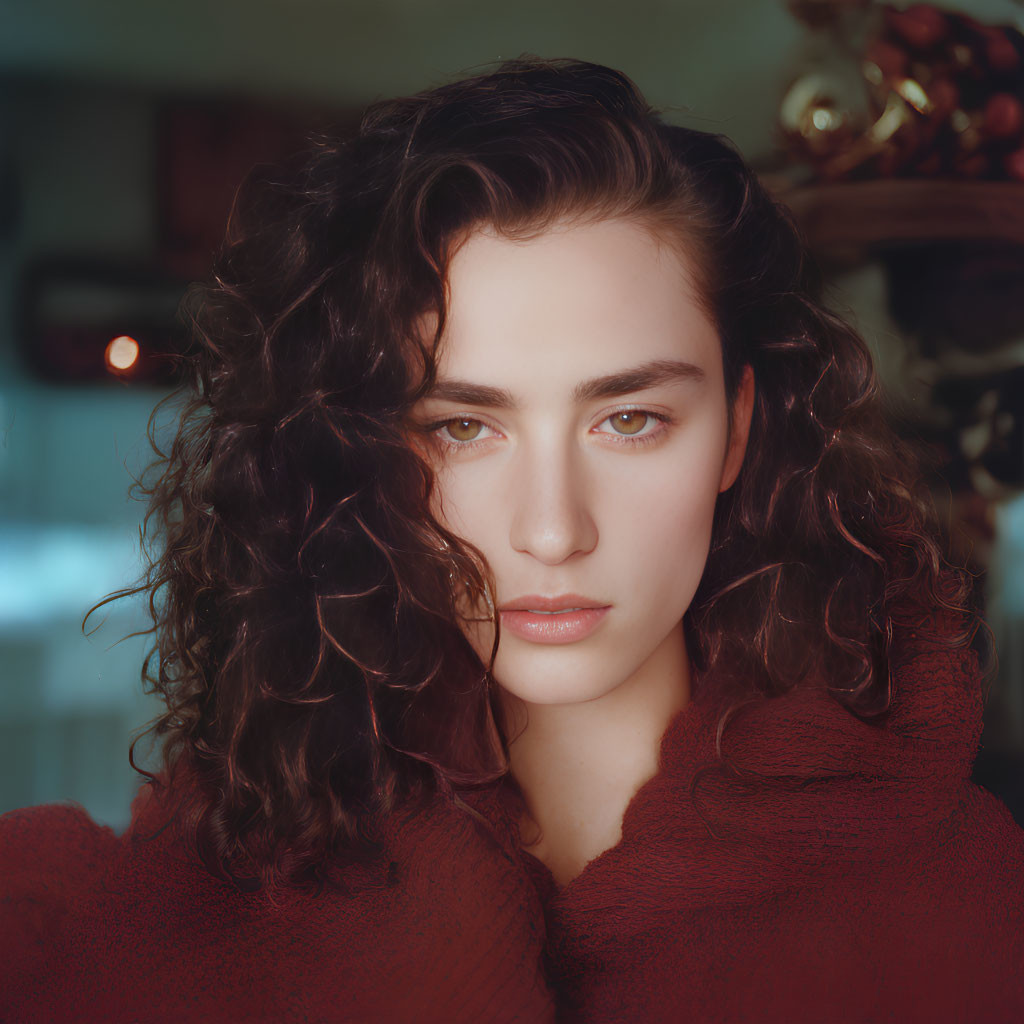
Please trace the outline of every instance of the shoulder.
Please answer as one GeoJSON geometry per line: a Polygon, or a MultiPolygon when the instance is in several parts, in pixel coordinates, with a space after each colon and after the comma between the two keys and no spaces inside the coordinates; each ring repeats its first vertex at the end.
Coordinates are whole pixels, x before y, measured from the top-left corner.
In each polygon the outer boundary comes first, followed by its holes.
{"type": "Polygon", "coordinates": [[[0,887],[6,917],[19,905],[56,906],[73,900],[101,874],[109,863],[111,853],[119,847],[119,841],[112,829],[95,823],[81,806],[73,804],[54,804],[16,810],[0,816],[0,887]]]}
{"type": "Polygon", "coordinates": [[[875,858],[856,884],[841,886],[841,898],[822,919],[846,919],[856,947],[871,949],[869,959],[890,1007],[898,1006],[902,1019],[1000,1019],[1019,1019],[1024,1010],[1024,893],[1019,882],[1024,875],[1024,832],[995,797],[966,780],[956,790],[956,810],[941,825],[900,846],[891,856],[875,858]]]}
{"type": "Polygon", "coordinates": [[[73,851],[88,858],[97,851],[117,844],[117,837],[111,828],[97,824],[79,804],[68,802],[21,808],[0,815],[0,854],[4,859],[5,866],[18,862],[18,858],[27,858],[29,862],[48,861],[73,851]]]}
{"type": "Polygon", "coordinates": [[[59,1019],[84,1000],[106,1019],[152,1019],[152,1006],[163,1006],[164,1019],[414,1019],[455,1021],[485,1019],[549,1019],[550,1004],[540,971],[542,932],[529,908],[527,879],[517,877],[501,850],[465,815],[440,800],[395,820],[381,856],[344,874],[345,888],[247,893],[210,874],[168,809],[174,806],[173,794],[144,785],[133,807],[132,825],[120,840],[114,838],[110,867],[100,872],[94,895],[63,922],[47,962],[58,967],[44,996],[32,996],[33,1019],[59,1019]],[[509,1010],[495,1015],[495,1000],[509,1010]]]}
{"type": "Polygon", "coordinates": [[[54,936],[96,890],[119,848],[119,841],[113,831],[94,822],[80,805],[55,804],[21,809],[0,816],[0,962],[4,975],[19,985],[37,969],[54,936]]]}
{"type": "Polygon", "coordinates": [[[966,779],[957,790],[957,810],[932,836],[930,842],[900,861],[900,874],[908,879],[908,891],[916,893],[921,911],[955,923],[957,932],[965,942],[975,941],[979,956],[991,957],[990,941],[999,941],[1003,950],[1015,949],[1019,968],[1024,969],[1024,891],[1019,883],[1024,874],[1024,830],[1014,820],[1007,808],[994,796],[966,779]]]}
{"type": "Polygon", "coordinates": [[[909,1006],[932,1008],[932,1020],[947,1012],[954,1019],[1020,1019],[1024,1011],[1024,893],[1019,882],[1024,875],[1024,832],[997,798],[967,780],[958,788],[956,812],[925,842],[903,848],[899,860],[879,876],[874,909],[880,968],[885,971],[893,996],[901,995],[909,1006]]]}

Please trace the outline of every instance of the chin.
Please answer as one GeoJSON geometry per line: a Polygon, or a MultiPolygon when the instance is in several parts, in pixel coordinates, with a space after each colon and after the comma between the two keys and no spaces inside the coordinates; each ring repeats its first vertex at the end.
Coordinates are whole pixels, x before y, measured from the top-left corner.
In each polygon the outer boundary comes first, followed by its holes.
{"type": "Polygon", "coordinates": [[[528,705],[555,706],[585,703],[602,697],[615,688],[613,684],[605,690],[596,690],[592,685],[584,686],[573,686],[562,683],[546,687],[538,686],[535,682],[531,685],[517,686],[507,686],[498,679],[499,685],[505,693],[528,705]]]}
{"type": "Polygon", "coordinates": [[[528,704],[555,705],[582,703],[601,698],[611,692],[631,673],[626,666],[618,673],[611,671],[606,660],[599,666],[592,666],[585,663],[540,666],[528,664],[535,659],[515,659],[515,664],[503,663],[499,655],[493,673],[495,680],[504,692],[528,704]]]}

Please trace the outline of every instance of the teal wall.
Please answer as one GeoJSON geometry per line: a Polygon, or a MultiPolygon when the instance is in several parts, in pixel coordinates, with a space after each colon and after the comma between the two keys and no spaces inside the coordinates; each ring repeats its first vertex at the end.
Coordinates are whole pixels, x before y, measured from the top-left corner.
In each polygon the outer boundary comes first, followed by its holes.
{"type": "Polygon", "coordinates": [[[107,593],[131,583],[138,574],[137,535],[143,509],[126,495],[132,478],[149,460],[145,434],[150,409],[162,392],[118,386],[53,386],[29,376],[17,353],[13,308],[19,270],[25,260],[54,253],[146,258],[153,249],[151,102],[131,91],[39,81],[8,86],[0,100],[4,146],[15,162],[21,195],[20,218],[14,236],[0,241],[0,710],[0,809],[59,799],[78,799],[101,821],[123,826],[136,782],[126,758],[132,731],[153,715],[157,706],[142,694],[139,676],[144,646],[142,639],[118,640],[147,623],[137,602],[126,601],[104,610],[89,625],[106,624],[87,638],[80,627],[86,610],[107,593]]]}

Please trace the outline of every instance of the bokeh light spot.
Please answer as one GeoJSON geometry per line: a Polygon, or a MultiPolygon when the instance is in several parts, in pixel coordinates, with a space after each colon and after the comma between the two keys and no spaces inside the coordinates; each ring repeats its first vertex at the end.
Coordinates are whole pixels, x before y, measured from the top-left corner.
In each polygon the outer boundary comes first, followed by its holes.
{"type": "Polygon", "coordinates": [[[140,348],[139,344],[131,337],[123,335],[113,339],[108,345],[106,351],[106,362],[109,369],[117,371],[125,371],[131,369],[138,360],[140,348]]]}

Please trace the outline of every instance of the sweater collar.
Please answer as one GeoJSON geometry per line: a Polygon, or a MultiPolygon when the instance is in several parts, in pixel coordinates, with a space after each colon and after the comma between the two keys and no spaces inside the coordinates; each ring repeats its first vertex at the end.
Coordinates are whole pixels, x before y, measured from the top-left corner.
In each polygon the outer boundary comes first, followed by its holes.
{"type": "Polygon", "coordinates": [[[693,702],[671,720],[662,738],[658,773],[638,790],[624,813],[621,841],[589,863],[575,880],[559,890],[545,866],[524,851],[523,857],[547,905],[550,928],[556,933],[586,932],[599,943],[602,913],[612,910],[616,924],[606,941],[621,942],[631,918],[636,927],[663,913],[766,896],[800,883],[813,870],[867,870],[880,858],[890,864],[900,847],[939,831],[957,808],[962,781],[968,777],[983,727],[980,676],[975,652],[922,637],[911,627],[896,646],[892,703],[887,717],[877,725],[859,720],[818,684],[747,704],[723,731],[721,761],[716,750],[716,729],[722,709],[717,695],[731,688],[719,669],[697,678],[693,702]]]}

